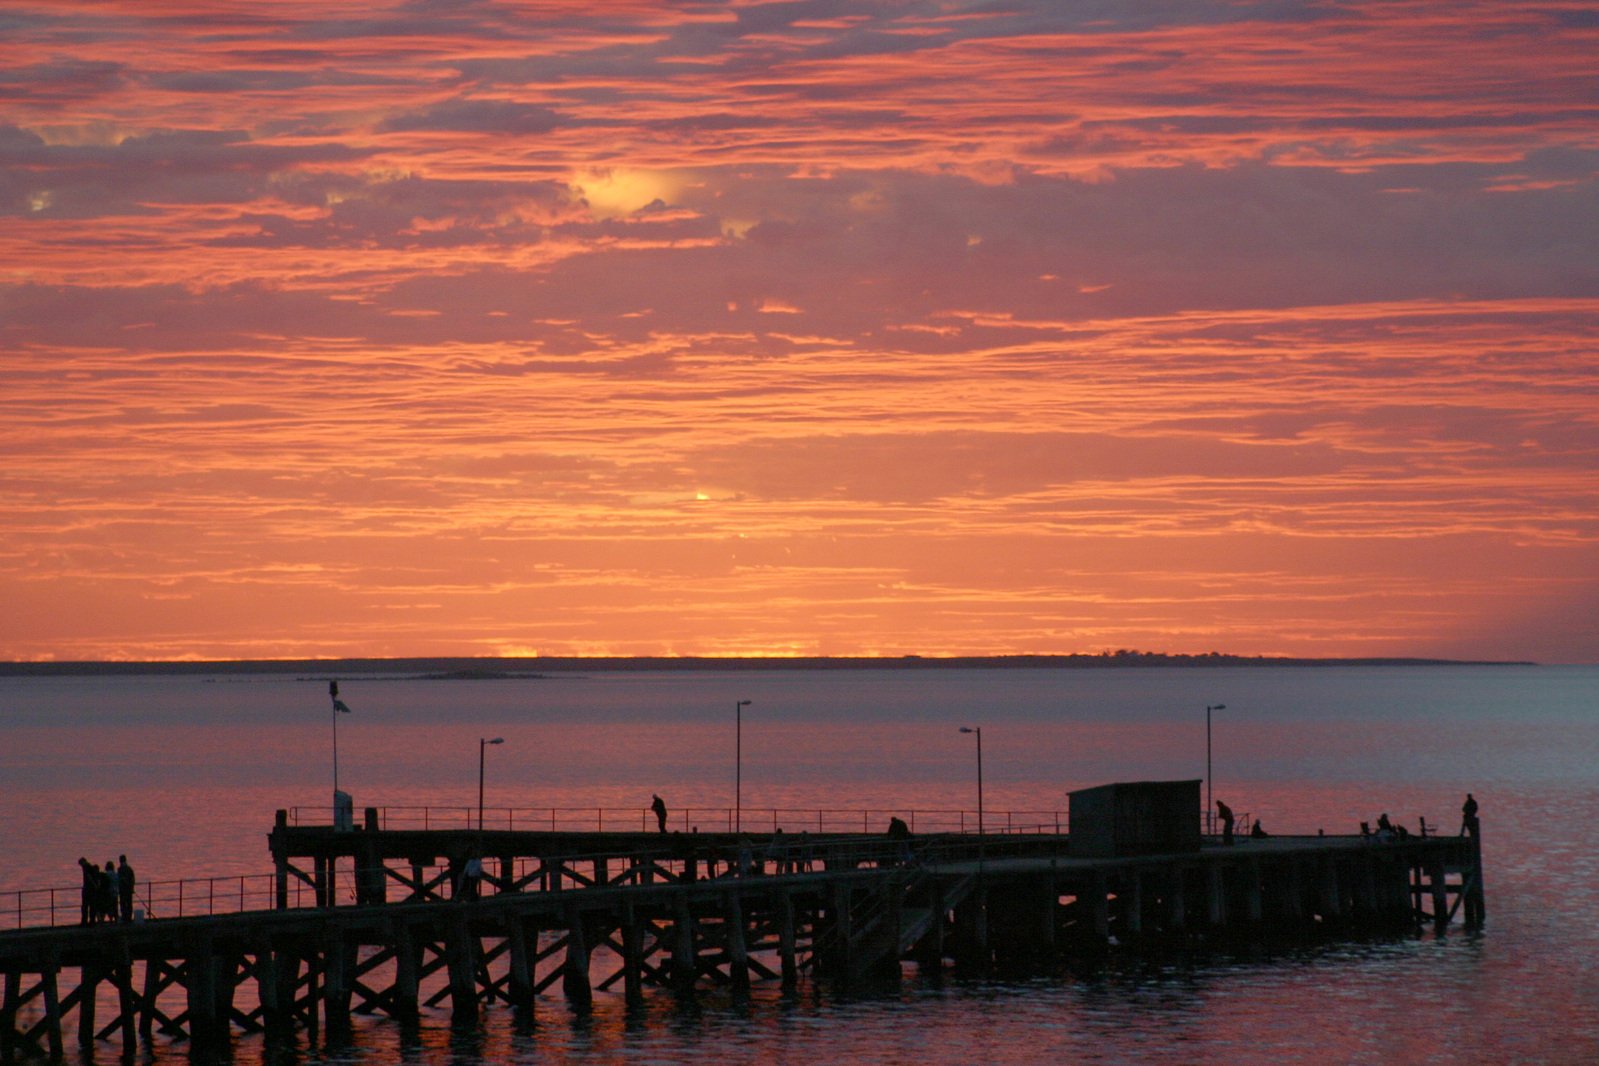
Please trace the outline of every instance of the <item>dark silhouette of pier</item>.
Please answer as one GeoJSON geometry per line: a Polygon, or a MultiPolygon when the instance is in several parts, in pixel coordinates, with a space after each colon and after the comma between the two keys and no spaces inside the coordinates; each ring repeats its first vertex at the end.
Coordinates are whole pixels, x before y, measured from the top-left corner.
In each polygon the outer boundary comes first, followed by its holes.
{"type": "Polygon", "coordinates": [[[595,993],[618,989],[635,1004],[654,986],[686,996],[712,986],[740,992],[759,980],[792,986],[806,977],[845,984],[898,971],[903,961],[970,969],[1043,966],[1063,954],[1161,950],[1203,938],[1331,936],[1448,928],[1460,911],[1468,928],[1485,920],[1479,833],[1381,842],[1358,836],[1240,838],[1231,848],[1202,842],[1165,852],[1087,846],[1047,823],[986,832],[660,832],[646,810],[636,831],[387,827],[370,807],[358,829],[296,824],[281,810],[270,835],[270,890],[248,897],[241,878],[237,910],[208,901],[210,913],[90,926],[31,925],[0,932],[0,1056],[64,1055],[65,1041],[117,1040],[125,1054],[159,1036],[189,1040],[196,1050],[224,1045],[234,1032],[341,1032],[361,1013],[405,1020],[446,1004],[453,1018],[467,1022],[495,1004],[528,1014],[549,1006],[556,985],[568,1010],[590,1010],[595,993]],[[475,899],[461,898],[462,873],[473,859],[483,868],[475,899]]]}

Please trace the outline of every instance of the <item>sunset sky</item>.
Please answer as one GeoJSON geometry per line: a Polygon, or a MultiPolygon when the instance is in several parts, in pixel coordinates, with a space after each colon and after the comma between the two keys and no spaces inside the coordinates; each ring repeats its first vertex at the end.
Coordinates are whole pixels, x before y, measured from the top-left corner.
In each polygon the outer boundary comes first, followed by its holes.
{"type": "Polygon", "coordinates": [[[0,21],[0,658],[29,660],[427,655],[870,655],[1163,651],[1599,661],[1599,10],[1590,0],[1327,3],[882,0],[699,3],[632,0],[237,0],[7,0],[0,21]]]}

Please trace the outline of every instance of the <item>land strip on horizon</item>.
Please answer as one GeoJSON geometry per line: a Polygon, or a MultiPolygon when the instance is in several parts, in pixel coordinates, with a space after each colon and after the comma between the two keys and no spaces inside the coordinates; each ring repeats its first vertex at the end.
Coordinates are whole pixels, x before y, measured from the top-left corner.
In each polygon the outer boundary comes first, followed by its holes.
{"type": "Polygon", "coordinates": [[[1217,653],[1187,654],[1127,651],[1101,654],[860,657],[842,656],[774,657],[425,657],[199,661],[0,661],[0,676],[165,675],[227,674],[311,674],[321,677],[353,675],[396,674],[439,680],[474,680],[529,677],[550,673],[638,671],[713,671],[827,669],[1063,669],[1273,667],[1536,666],[1530,661],[1463,660],[1395,657],[1323,658],[1240,656],[1217,653]]]}

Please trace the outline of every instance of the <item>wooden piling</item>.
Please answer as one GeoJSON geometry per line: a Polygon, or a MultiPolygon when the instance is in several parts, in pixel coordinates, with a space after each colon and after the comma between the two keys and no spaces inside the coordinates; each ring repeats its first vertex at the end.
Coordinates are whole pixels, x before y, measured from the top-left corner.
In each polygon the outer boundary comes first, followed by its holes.
{"type": "Polygon", "coordinates": [[[697,978],[697,964],[695,943],[694,920],[687,893],[679,892],[673,900],[674,921],[673,926],[674,943],[672,977],[674,986],[681,993],[691,991],[697,978]]]}
{"type": "Polygon", "coordinates": [[[796,953],[795,909],[793,899],[788,891],[780,891],[777,897],[781,983],[784,990],[791,990],[798,984],[798,964],[796,953]]]}
{"type": "Polygon", "coordinates": [[[49,1054],[52,1060],[60,1061],[63,1055],[62,1017],[57,978],[59,965],[55,951],[48,951],[41,965],[41,987],[44,1000],[46,1032],[49,1054]]]}
{"type": "Polygon", "coordinates": [[[465,908],[449,922],[445,945],[452,1018],[456,1023],[469,1023],[476,1020],[478,1013],[476,978],[479,945],[476,936],[471,932],[465,908]]]}
{"type": "Polygon", "coordinates": [[[1227,924],[1227,909],[1224,876],[1225,870],[1219,862],[1208,865],[1206,882],[1207,890],[1207,923],[1213,928],[1221,928],[1227,924]]]}
{"type": "Polygon", "coordinates": [[[724,894],[723,905],[726,952],[729,969],[729,977],[735,992],[744,993],[749,990],[749,964],[745,933],[745,926],[739,891],[733,888],[724,894]]]}
{"type": "Polygon", "coordinates": [[[79,984],[75,992],[78,998],[78,1047],[87,1049],[93,1045],[95,1037],[95,1012],[98,986],[102,978],[100,962],[84,964],[80,969],[79,984]]]}
{"type": "Polygon", "coordinates": [[[592,988],[589,975],[590,956],[584,917],[574,902],[566,907],[566,920],[568,929],[566,951],[563,966],[563,990],[569,1004],[574,1010],[586,1011],[592,1007],[592,988]]]}
{"type": "Polygon", "coordinates": [[[643,1001],[644,933],[638,912],[632,903],[626,903],[623,910],[622,923],[623,953],[622,959],[625,1002],[630,1006],[639,1006],[643,1001]]]}
{"type": "Polygon", "coordinates": [[[1143,931],[1143,875],[1141,870],[1134,869],[1127,874],[1126,892],[1122,899],[1122,926],[1128,934],[1135,936],[1140,935],[1143,931]]]}

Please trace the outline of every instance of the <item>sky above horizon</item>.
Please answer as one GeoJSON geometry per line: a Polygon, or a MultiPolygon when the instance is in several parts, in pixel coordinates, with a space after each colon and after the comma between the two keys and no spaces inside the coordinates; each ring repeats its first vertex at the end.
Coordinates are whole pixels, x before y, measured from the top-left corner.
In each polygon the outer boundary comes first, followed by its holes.
{"type": "Polygon", "coordinates": [[[13,0],[0,11],[0,659],[250,658],[427,655],[900,655],[1158,651],[1599,661],[1599,13],[1591,2],[1396,3],[815,0],[788,2],[13,0]]]}

